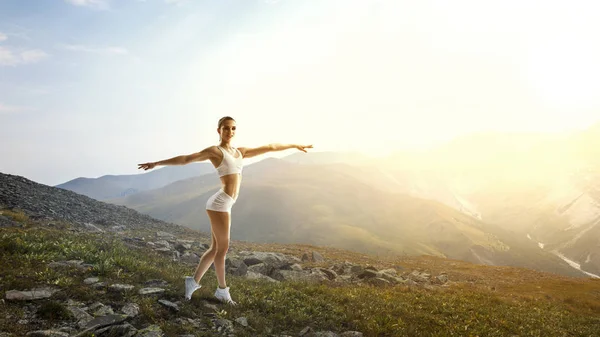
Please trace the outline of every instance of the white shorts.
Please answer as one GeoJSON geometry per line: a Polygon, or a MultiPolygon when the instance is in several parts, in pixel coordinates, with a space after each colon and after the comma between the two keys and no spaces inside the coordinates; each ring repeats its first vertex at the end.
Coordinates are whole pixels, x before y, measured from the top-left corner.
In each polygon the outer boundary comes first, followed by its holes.
{"type": "Polygon", "coordinates": [[[222,189],[221,189],[209,198],[206,205],[206,209],[209,210],[224,212],[230,212],[232,207],[236,200],[230,196],[222,189]]]}

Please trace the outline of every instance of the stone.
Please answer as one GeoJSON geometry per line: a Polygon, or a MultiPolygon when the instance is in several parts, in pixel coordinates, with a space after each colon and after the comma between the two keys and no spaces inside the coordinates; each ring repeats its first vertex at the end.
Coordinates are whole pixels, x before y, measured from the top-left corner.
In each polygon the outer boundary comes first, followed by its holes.
{"type": "Polygon", "coordinates": [[[215,330],[216,330],[221,333],[233,333],[234,329],[233,322],[229,320],[225,319],[214,319],[213,322],[215,330]]]}
{"type": "Polygon", "coordinates": [[[340,334],[340,337],[363,337],[363,333],[356,331],[347,331],[340,334]]]}
{"type": "Polygon", "coordinates": [[[87,323],[86,328],[98,328],[103,327],[109,325],[114,325],[123,322],[127,317],[126,315],[114,314],[110,315],[97,317],[87,323]]]}
{"type": "Polygon", "coordinates": [[[138,330],[136,337],[162,337],[165,335],[164,334],[158,325],[151,325],[146,328],[141,330],[138,330]]]}
{"type": "Polygon", "coordinates": [[[245,327],[248,327],[248,322],[246,317],[239,317],[235,319],[235,323],[236,322],[241,325],[245,327]]]}
{"type": "Polygon", "coordinates": [[[279,282],[279,280],[277,280],[268,276],[259,273],[251,272],[253,271],[248,271],[245,276],[248,279],[259,279],[266,280],[272,282],[279,282]]]}
{"type": "Polygon", "coordinates": [[[130,317],[134,317],[138,315],[139,313],[140,308],[139,307],[136,303],[126,303],[121,310],[123,313],[130,317]]]}
{"type": "Polygon", "coordinates": [[[174,303],[167,300],[161,299],[157,301],[162,305],[170,309],[175,311],[179,311],[180,310],[178,305],[174,303]]]}
{"type": "Polygon", "coordinates": [[[165,292],[165,289],[152,287],[153,288],[143,288],[138,291],[138,294],[143,295],[157,294],[165,292]]]}
{"type": "Polygon", "coordinates": [[[26,334],[26,336],[31,337],[69,337],[68,333],[55,330],[36,330],[38,331],[33,331],[26,334]]]}
{"type": "Polygon", "coordinates": [[[35,288],[28,291],[24,291],[12,290],[6,292],[4,297],[8,300],[22,301],[43,299],[51,297],[58,290],[46,287],[45,287],[43,288],[35,288]]]}
{"type": "Polygon", "coordinates": [[[325,260],[321,254],[315,251],[312,251],[312,255],[311,260],[314,262],[321,262],[325,261],[325,260]]]}
{"type": "Polygon", "coordinates": [[[84,284],[89,285],[99,282],[99,278],[97,277],[89,277],[91,278],[87,278],[84,280],[84,284]]]}
{"type": "Polygon", "coordinates": [[[117,292],[121,292],[128,291],[134,289],[134,287],[133,285],[121,284],[112,284],[109,288],[109,289],[117,292]]]}
{"type": "Polygon", "coordinates": [[[94,318],[84,310],[80,308],[73,306],[68,306],[67,308],[72,314],[75,318],[77,322],[77,326],[80,328],[83,328],[87,326],[88,322],[89,322],[94,318]]]}

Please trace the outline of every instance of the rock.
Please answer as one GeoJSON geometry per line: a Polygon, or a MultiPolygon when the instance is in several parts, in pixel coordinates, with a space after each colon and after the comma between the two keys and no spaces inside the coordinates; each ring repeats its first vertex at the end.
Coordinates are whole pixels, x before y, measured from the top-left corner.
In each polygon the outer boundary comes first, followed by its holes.
{"type": "Polygon", "coordinates": [[[139,307],[136,303],[127,303],[126,306],[125,304],[121,310],[122,314],[123,313],[130,317],[136,317],[139,313],[140,308],[139,307]]]}
{"type": "Polygon", "coordinates": [[[113,285],[109,286],[109,289],[113,291],[120,292],[128,291],[134,289],[134,287],[133,285],[121,284],[111,284],[113,285]]]}
{"type": "Polygon", "coordinates": [[[162,337],[165,335],[164,334],[158,325],[151,325],[146,328],[138,331],[136,337],[162,337]]]}
{"type": "Polygon", "coordinates": [[[58,291],[58,290],[52,288],[44,287],[42,288],[35,288],[28,291],[24,291],[12,290],[6,292],[5,297],[8,300],[24,301],[31,300],[35,300],[47,298],[51,297],[54,293],[58,291]]]}
{"type": "Polygon", "coordinates": [[[174,245],[174,249],[178,251],[183,254],[186,250],[190,250],[191,248],[191,244],[184,244],[179,242],[174,245]]]}
{"type": "Polygon", "coordinates": [[[356,331],[347,331],[340,334],[340,337],[363,337],[363,333],[356,331]]]}
{"type": "Polygon", "coordinates": [[[216,331],[220,333],[233,333],[234,329],[233,322],[229,320],[225,319],[215,319],[213,320],[214,328],[216,331]]]}
{"type": "Polygon", "coordinates": [[[248,271],[245,276],[248,279],[259,279],[266,280],[272,282],[279,282],[279,280],[277,280],[268,276],[262,275],[264,274],[257,273],[250,271],[248,271]]]}
{"type": "Polygon", "coordinates": [[[106,283],[104,282],[97,282],[99,283],[95,283],[90,286],[95,289],[100,289],[106,287],[106,283]]]}
{"type": "Polygon", "coordinates": [[[321,268],[317,268],[317,269],[325,274],[329,280],[333,280],[336,279],[337,275],[338,274],[334,271],[329,269],[321,268]]]}
{"type": "Polygon", "coordinates": [[[132,337],[136,335],[137,329],[129,323],[125,322],[125,323],[118,325],[114,325],[102,328],[94,331],[94,336],[111,336],[128,337],[132,337]]]}
{"type": "Polygon", "coordinates": [[[248,267],[247,270],[252,272],[259,273],[264,275],[269,276],[271,272],[274,268],[264,263],[259,263],[257,264],[253,264],[248,267]]]}
{"type": "Polygon", "coordinates": [[[383,286],[390,285],[390,281],[387,280],[382,278],[376,277],[377,278],[372,278],[368,279],[368,282],[376,286],[383,286]]]}
{"type": "Polygon", "coordinates": [[[67,308],[75,318],[77,322],[77,326],[80,328],[83,328],[87,326],[88,322],[90,322],[93,318],[92,316],[82,309],[74,306],[68,306],[67,308]]]}
{"type": "Polygon", "coordinates": [[[261,263],[264,263],[274,268],[281,268],[293,264],[290,262],[291,258],[285,255],[280,253],[268,252],[250,252],[244,251],[239,254],[244,256],[243,260],[246,265],[250,266],[261,263]]]}
{"type": "Polygon", "coordinates": [[[180,310],[177,304],[174,303],[167,300],[161,299],[159,299],[158,302],[162,305],[176,312],[180,310]]]}
{"type": "Polygon", "coordinates": [[[146,295],[162,293],[166,290],[162,288],[143,288],[138,291],[138,294],[142,295],[146,295]]]}
{"type": "Polygon", "coordinates": [[[126,226],[122,225],[116,225],[109,228],[109,230],[113,232],[125,231],[127,228],[126,226]]]}
{"type": "Polygon", "coordinates": [[[377,272],[370,269],[364,269],[361,273],[356,276],[360,279],[364,279],[375,278],[379,276],[379,275],[377,272]]]}
{"type": "Polygon", "coordinates": [[[156,246],[161,247],[170,248],[171,246],[171,245],[168,241],[164,240],[160,240],[155,242],[154,242],[156,246]]]}
{"type": "Polygon", "coordinates": [[[447,275],[445,274],[441,274],[443,275],[438,275],[436,278],[436,279],[439,283],[443,284],[447,283],[449,279],[447,275]]]}
{"type": "Polygon", "coordinates": [[[226,269],[228,273],[234,276],[245,276],[248,270],[248,267],[242,259],[236,258],[229,258],[229,256],[226,260],[226,269]]]}
{"type": "Polygon", "coordinates": [[[325,261],[325,260],[321,254],[315,251],[312,251],[312,258],[311,256],[312,262],[321,262],[325,261]]]}
{"type": "Polygon", "coordinates": [[[125,315],[115,314],[111,314],[113,315],[102,316],[94,318],[94,319],[87,323],[86,328],[88,329],[93,328],[95,329],[110,325],[114,325],[122,322],[128,317],[125,315]]]}
{"type": "Polygon", "coordinates": [[[245,317],[239,317],[235,319],[235,323],[236,322],[241,325],[245,327],[249,327],[248,326],[247,318],[245,317]]]}
{"type": "Polygon", "coordinates": [[[84,280],[84,284],[89,285],[99,282],[99,278],[97,277],[89,277],[91,278],[87,278],[84,280]]]}
{"type": "Polygon", "coordinates": [[[339,335],[331,331],[318,331],[320,332],[316,332],[311,335],[313,337],[339,337],[339,335]]]}
{"type": "Polygon", "coordinates": [[[105,316],[114,314],[112,307],[103,304],[98,302],[96,302],[89,307],[89,310],[92,312],[93,316],[105,316]]]}
{"type": "Polygon", "coordinates": [[[409,279],[410,279],[418,283],[424,283],[429,282],[429,277],[430,275],[426,273],[420,273],[420,272],[415,270],[415,271],[408,275],[409,279]]]}
{"type": "Polygon", "coordinates": [[[156,287],[160,288],[161,287],[165,287],[169,286],[169,283],[167,281],[159,279],[153,279],[146,281],[144,284],[145,287],[156,287]]]}
{"type": "Polygon", "coordinates": [[[186,252],[181,255],[180,260],[181,262],[189,264],[194,264],[194,265],[198,263],[200,258],[201,257],[194,253],[192,253],[186,252]]]}
{"type": "Polygon", "coordinates": [[[328,280],[327,276],[323,273],[317,269],[306,271],[282,270],[275,270],[271,276],[275,279],[279,281],[289,280],[296,281],[311,281],[315,282],[319,281],[328,280]]]}
{"type": "Polygon", "coordinates": [[[175,235],[167,232],[162,231],[158,231],[157,230],[156,235],[158,238],[175,239],[175,235]]]}
{"type": "Polygon", "coordinates": [[[69,337],[68,333],[55,330],[40,330],[36,331],[33,331],[26,334],[26,336],[33,337],[69,337]]]}
{"type": "Polygon", "coordinates": [[[167,247],[160,247],[162,248],[158,248],[154,249],[154,251],[161,253],[165,255],[170,255],[176,253],[169,248],[167,247]]]}
{"type": "Polygon", "coordinates": [[[302,337],[310,333],[311,331],[312,333],[312,328],[309,326],[306,327],[299,332],[298,336],[301,337],[302,337]]]}
{"type": "Polygon", "coordinates": [[[87,264],[83,264],[84,261],[80,260],[71,260],[67,261],[63,261],[51,262],[47,266],[51,268],[68,267],[74,267],[79,269],[86,270],[92,267],[91,265],[87,264]]]}

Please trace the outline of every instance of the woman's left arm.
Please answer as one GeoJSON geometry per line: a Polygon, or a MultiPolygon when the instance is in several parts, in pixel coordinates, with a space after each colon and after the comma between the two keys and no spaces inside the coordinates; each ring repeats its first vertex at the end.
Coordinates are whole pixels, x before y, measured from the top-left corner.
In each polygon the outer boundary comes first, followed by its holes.
{"type": "Polygon", "coordinates": [[[254,148],[246,148],[242,147],[238,148],[244,158],[248,158],[256,156],[270,152],[279,151],[296,148],[301,151],[306,152],[306,148],[313,148],[313,145],[307,145],[285,144],[271,144],[263,146],[254,148]]]}

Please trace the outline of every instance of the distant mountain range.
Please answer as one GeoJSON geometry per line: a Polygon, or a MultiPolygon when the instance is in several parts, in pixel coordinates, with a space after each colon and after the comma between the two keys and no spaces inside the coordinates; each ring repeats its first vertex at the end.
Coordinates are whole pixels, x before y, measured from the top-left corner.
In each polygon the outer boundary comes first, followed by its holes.
{"type": "MultiPolygon", "coordinates": [[[[256,242],[309,243],[382,254],[432,254],[488,264],[506,264],[562,273],[584,275],[579,268],[592,275],[600,275],[600,178],[597,170],[600,164],[600,124],[584,131],[565,135],[537,134],[484,134],[461,137],[438,148],[422,152],[405,152],[376,160],[354,153],[297,153],[281,159],[270,158],[246,167],[240,196],[234,208],[231,238],[256,242]]],[[[112,185],[112,197],[106,192],[101,193],[87,180],[86,195],[105,195],[105,201],[133,208],[156,218],[208,231],[209,226],[204,207],[206,200],[221,185],[211,165],[172,166],[139,175],[136,188],[126,184],[112,185]],[[163,172],[163,179],[158,183],[152,173],[163,172]],[[174,171],[193,166],[185,175],[174,171]]],[[[96,181],[100,188],[106,184],[96,181]]]]}
{"type": "Polygon", "coordinates": [[[212,172],[214,169],[211,164],[205,162],[203,163],[192,163],[187,165],[162,167],[142,174],[128,175],[107,175],[97,178],[86,178],[80,177],[55,186],[56,187],[72,191],[101,201],[112,198],[120,197],[133,194],[140,192],[163,187],[174,182],[212,172]]]}

